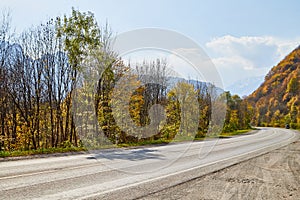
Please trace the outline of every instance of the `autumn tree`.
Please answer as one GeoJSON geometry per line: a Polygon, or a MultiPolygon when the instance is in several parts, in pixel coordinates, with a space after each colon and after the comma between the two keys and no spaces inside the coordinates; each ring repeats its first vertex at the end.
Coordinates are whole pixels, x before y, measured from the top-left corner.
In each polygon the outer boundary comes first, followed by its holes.
{"type": "MultiPolygon", "coordinates": [[[[12,109],[12,105],[7,92],[8,88],[7,89],[8,83],[8,68],[5,64],[9,55],[9,51],[13,34],[11,31],[11,15],[9,11],[2,11],[2,15],[0,19],[0,115],[1,119],[0,124],[0,151],[4,149],[5,144],[5,140],[10,132],[9,127],[13,127],[11,132],[15,132],[16,123],[8,125],[8,121],[7,118],[12,109]]],[[[17,136],[12,133],[12,135],[14,138],[17,136]]]]}
{"type": "Polygon", "coordinates": [[[223,131],[226,132],[230,132],[243,129],[247,129],[251,128],[250,124],[252,117],[252,113],[253,115],[251,108],[247,102],[239,97],[238,95],[231,95],[230,92],[225,92],[227,105],[227,109],[225,121],[223,131]]]}
{"type": "Polygon", "coordinates": [[[93,50],[101,47],[100,38],[100,31],[94,16],[91,12],[85,13],[86,12],[81,13],[81,12],[72,8],[72,13],[70,17],[65,16],[61,18],[59,16],[56,20],[57,37],[62,39],[64,48],[68,56],[68,61],[71,67],[71,72],[70,70],[71,78],[71,89],[70,93],[67,98],[65,103],[66,105],[65,134],[68,134],[70,141],[74,140],[75,145],[77,145],[77,137],[75,131],[75,126],[71,111],[72,101],[72,94],[76,87],[78,79],[79,74],[82,70],[83,59],[93,50]],[[69,122],[71,123],[69,126],[69,122]]]}
{"type": "Polygon", "coordinates": [[[300,79],[296,76],[295,76],[291,78],[287,86],[287,92],[291,94],[293,96],[294,96],[298,93],[299,93],[300,88],[299,84],[300,86],[300,81],[299,81],[300,79]]]}

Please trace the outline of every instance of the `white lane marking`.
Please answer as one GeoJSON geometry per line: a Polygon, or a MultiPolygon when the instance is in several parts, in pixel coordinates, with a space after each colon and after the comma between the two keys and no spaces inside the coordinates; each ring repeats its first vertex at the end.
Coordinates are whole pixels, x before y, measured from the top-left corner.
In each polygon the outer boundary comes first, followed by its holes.
{"type": "MultiPolygon", "coordinates": [[[[261,151],[271,147],[275,148],[280,148],[292,142],[295,137],[296,139],[296,133],[292,131],[293,135],[292,137],[287,139],[286,141],[281,143],[281,145],[277,146],[279,144],[274,145],[274,144],[251,151],[246,153],[234,156],[220,160],[209,163],[204,164],[200,166],[193,167],[189,169],[183,170],[169,174],[158,177],[153,178],[127,185],[112,189],[105,191],[101,191],[103,192],[96,193],[82,197],[80,197],[80,199],[84,199],[91,198],[120,190],[125,189],[147,183],[163,179],[168,177],[177,175],[183,173],[191,171],[212,165],[217,164],[217,163],[240,157],[246,156],[246,155],[261,151]]],[[[267,153],[265,152],[264,152],[260,154],[267,153]]]]}

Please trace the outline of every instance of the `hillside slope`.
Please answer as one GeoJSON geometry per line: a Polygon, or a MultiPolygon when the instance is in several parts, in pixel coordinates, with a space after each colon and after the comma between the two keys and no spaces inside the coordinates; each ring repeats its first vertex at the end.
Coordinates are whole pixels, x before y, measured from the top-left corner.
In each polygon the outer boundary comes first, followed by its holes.
{"type": "Polygon", "coordinates": [[[246,98],[253,108],[254,113],[254,117],[253,121],[254,125],[263,126],[284,126],[285,123],[290,123],[294,129],[295,128],[300,127],[300,46],[287,56],[276,66],[272,68],[266,76],[264,81],[259,88],[246,98]]]}

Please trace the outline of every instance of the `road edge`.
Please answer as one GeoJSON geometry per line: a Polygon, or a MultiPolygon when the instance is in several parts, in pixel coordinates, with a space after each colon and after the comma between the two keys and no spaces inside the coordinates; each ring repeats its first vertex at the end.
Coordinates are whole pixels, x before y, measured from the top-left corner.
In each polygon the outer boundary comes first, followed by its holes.
{"type": "Polygon", "coordinates": [[[133,184],[103,192],[91,194],[91,195],[83,197],[82,199],[116,199],[121,196],[125,199],[140,199],[149,195],[157,193],[169,188],[177,186],[185,183],[205,176],[213,173],[249,160],[263,155],[275,150],[282,148],[300,139],[300,132],[296,130],[289,130],[294,132],[294,136],[286,141],[281,142],[280,144],[276,144],[237,156],[229,158],[202,166],[178,172],[168,175],[161,177],[155,178],[139,183],[133,184]],[[160,184],[157,184],[156,180],[160,180],[160,184]],[[155,190],[152,189],[155,188],[155,190]]]}

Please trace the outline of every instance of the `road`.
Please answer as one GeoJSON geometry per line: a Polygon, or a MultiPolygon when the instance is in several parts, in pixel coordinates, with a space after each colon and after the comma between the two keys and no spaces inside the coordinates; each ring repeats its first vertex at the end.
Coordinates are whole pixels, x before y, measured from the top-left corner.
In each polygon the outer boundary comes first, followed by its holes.
{"type": "Polygon", "coordinates": [[[240,162],[284,146],[298,139],[300,135],[296,132],[291,130],[271,128],[262,128],[257,133],[235,137],[227,139],[209,140],[200,142],[180,143],[162,146],[135,148],[137,149],[114,149],[79,155],[60,157],[54,157],[0,162],[0,199],[129,199],[142,198],[148,195],[195,179],[204,175],[227,167],[240,162]]]}

